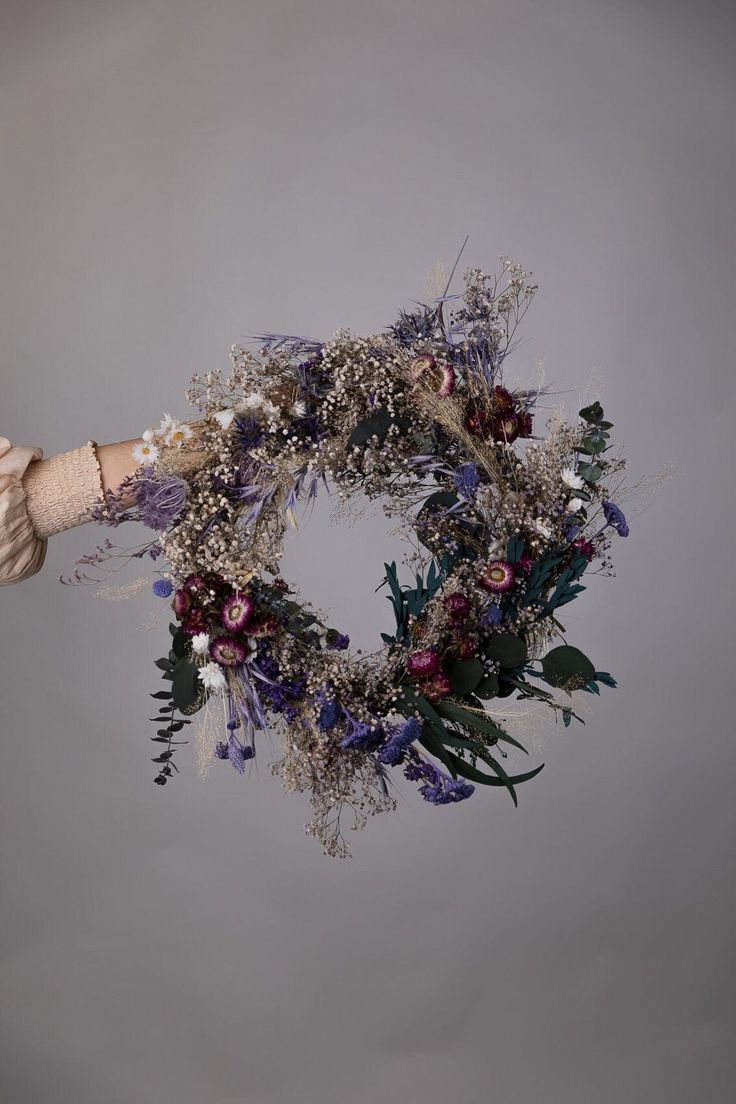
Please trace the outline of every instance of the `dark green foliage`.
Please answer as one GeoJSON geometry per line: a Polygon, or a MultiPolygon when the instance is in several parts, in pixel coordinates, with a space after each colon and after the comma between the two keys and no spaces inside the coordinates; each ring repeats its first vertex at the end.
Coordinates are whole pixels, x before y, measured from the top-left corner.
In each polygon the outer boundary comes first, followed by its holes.
{"type": "Polygon", "coordinates": [[[502,633],[491,637],[484,645],[484,650],[487,657],[499,663],[501,667],[510,669],[525,664],[527,657],[527,644],[521,637],[508,633],[502,633]]]}
{"type": "Polygon", "coordinates": [[[569,645],[561,645],[551,650],[542,660],[542,676],[549,685],[562,689],[569,693],[574,689],[580,689],[586,686],[595,676],[595,668],[589,659],[578,649],[569,645]]]}
{"type": "MultiPolygon", "coordinates": [[[[186,682],[182,673],[187,665],[193,669],[196,683],[196,669],[186,657],[186,636],[173,624],[169,628],[173,638],[168,658],[162,658],[155,661],[155,665],[162,673],[162,678],[172,683],[172,689],[152,692],[150,697],[167,703],[159,708],[157,717],[150,718],[151,722],[159,726],[151,740],[165,745],[164,749],[151,761],[160,765],[160,770],[154,781],[159,785],[164,785],[172,776],[173,770],[179,770],[173,760],[175,746],[188,741],[174,739],[191,720],[176,718],[177,710],[181,711],[181,707],[178,703],[177,694],[184,698],[183,689],[186,682]]],[[[197,699],[197,690],[195,686],[193,701],[197,699]]]]}
{"type": "Polygon", "coordinates": [[[356,425],[347,442],[349,448],[366,445],[373,436],[377,437],[380,441],[384,440],[391,428],[395,425],[404,432],[409,426],[408,419],[392,416],[385,408],[379,408],[364,418],[356,425]]]}
{"type": "Polygon", "coordinates": [[[447,672],[452,686],[453,692],[459,696],[464,696],[474,691],[484,677],[484,667],[481,661],[476,658],[469,659],[459,659],[450,664],[447,672]]]}

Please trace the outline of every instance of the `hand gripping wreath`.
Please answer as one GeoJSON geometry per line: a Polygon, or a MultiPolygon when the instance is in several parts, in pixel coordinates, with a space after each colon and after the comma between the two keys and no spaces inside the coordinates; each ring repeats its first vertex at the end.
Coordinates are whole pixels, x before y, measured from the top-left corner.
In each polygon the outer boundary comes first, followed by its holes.
{"type": "MultiPolygon", "coordinates": [[[[256,352],[234,346],[230,374],[194,375],[187,397],[200,413],[189,425],[166,416],[137,449],[138,470],[115,495],[108,493],[93,514],[108,525],[137,518],[158,534],[131,554],[166,561],[152,589],[173,607],[170,651],[156,663],[169,686],[152,696],[162,702],[157,719],[159,785],[171,778],[179,735],[194,713],[200,713],[197,746],[202,767],[217,757],[243,772],[267,726],[281,728],[284,756],[271,766],[287,789],[308,792],[314,814],[307,828],[330,854],[346,854],[343,814],[349,810],[351,827],[362,827],[368,815],[396,807],[389,785],[396,770],[418,784],[422,798],[435,805],[463,801],[480,785],[505,787],[516,803],[516,787],[543,768],[514,773],[503,762],[524,747],[492,717],[497,698],[537,699],[570,723],[572,691],[596,692],[616,682],[564,639],[558,611],[585,589],[580,580],[594,562],[608,572],[611,533],[629,534],[623,513],[609,499],[608,481],[625,463],[609,457],[609,429],[598,401],[582,410],[575,426],[553,416],[539,426],[540,388],[511,391],[502,382],[504,363],[517,326],[537,289],[519,266],[504,258],[500,277],[468,268],[463,295],[441,295],[372,337],[356,337],[344,328],[326,342],[285,335],[253,335],[256,352]],[[381,500],[411,544],[412,583],[402,584],[396,564],[383,565],[395,622],[375,655],[351,655],[348,637],[327,626],[278,574],[284,538],[300,501],[312,502],[321,487],[381,500]]],[[[119,555],[108,540],[85,564],[119,555]]],[[[73,581],[92,581],[77,571],[73,581]]]]}

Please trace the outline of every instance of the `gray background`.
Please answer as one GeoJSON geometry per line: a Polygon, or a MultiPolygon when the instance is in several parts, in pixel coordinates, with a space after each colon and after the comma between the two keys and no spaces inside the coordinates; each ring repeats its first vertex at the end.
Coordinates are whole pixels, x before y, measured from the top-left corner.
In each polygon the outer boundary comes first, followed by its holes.
{"type": "MultiPolygon", "coordinates": [[[[462,262],[491,269],[502,252],[531,267],[542,286],[513,363],[518,381],[533,379],[539,360],[573,405],[594,370],[635,476],[676,468],[616,548],[618,578],[598,578],[567,618],[573,640],[621,681],[590,705],[587,727],[539,729],[546,771],[520,791],[520,809],[495,790],[457,808],[431,809],[405,784],[399,814],[368,826],[349,861],[329,861],[303,833],[305,801],[282,794],[262,754],[258,775],[242,780],[224,766],[199,783],[190,750],[179,755],[184,775],[162,790],[152,784],[146,716],[167,619],[148,593],[115,605],[55,582],[104,532],[87,526],[53,540],[42,575],[1,593],[1,1098],[8,1104],[149,1104],[434,1102],[709,1104],[733,1099],[734,753],[731,727],[733,474],[733,23],[725,5],[589,0],[337,3],[333,1],[52,3],[3,0],[0,17],[1,432],[52,452],[137,434],[164,410],[187,414],[183,393],[192,370],[226,365],[229,345],[250,329],[276,328],[327,336],[342,324],[370,333],[422,294],[433,263],[451,263],[466,233],[472,234],[462,262]]],[[[289,548],[287,570],[360,643],[372,645],[391,611],[374,589],[393,543],[380,516],[334,527],[325,508],[289,548]],[[350,606],[344,587],[356,577],[366,602],[350,606]]]]}

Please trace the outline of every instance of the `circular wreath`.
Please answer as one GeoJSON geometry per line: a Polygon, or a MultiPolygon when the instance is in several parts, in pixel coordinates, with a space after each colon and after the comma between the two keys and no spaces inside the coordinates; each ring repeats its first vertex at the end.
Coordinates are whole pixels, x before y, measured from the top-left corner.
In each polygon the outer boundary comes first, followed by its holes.
{"type": "MultiPolygon", "coordinates": [[[[535,699],[560,715],[566,726],[575,715],[568,696],[575,690],[591,693],[616,682],[564,639],[558,611],[585,589],[580,580],[592,567],[609,574],[611,536],[629,534],[624,514],[611,500],[610,480],[625,464],[611,453],[608,422],[598,401],[580,410],[576,425],[552,415],[540,426],[543,388],[512,389],[503,383],[503,369],[518,325],[537,289],[521,267],[502,257],[502,274],[492,277],[473,267],[465,272],[463,294],[437,296],[378,334],[360,338],[341,328],[326,342],[288,335],[252,334],[251,347],[233,346],[230,372],[195,375],[186,396],[199,412],[193,423],[165,416],[135,449],[140,468],[115,494],[107,492],[92,514],[107,525],[137,518],[158,534],[131,554],[164,561],[152,589],[174,609],[170,650],[157,663],[168,686],[157,693],[158,784],[172,778],[176,746],[193,713],[201,713],[197,743],[202,768],[218,757],[242,773],[266,727],[281,727],[284,754],[272,767],[288,790],[307,791],[314,812],[307,828],[331,855],[347,853],[344,812],[351,811],[350,828],[395,805],[391,782],[396,770],[418,784],[422,797],[435,806],[462,801],[479,785],[505,787],[516,804],[516,787],[543,768],[514,773],[503,764],[512,749],[526,751],[492,714],[497,698],[535,699]],[[322,489],[346,499],[358,493],[381,501],[409,541],[412,582],[403,584],[395,562],[383,566],[395,623],[377,653],[353,655],[347,636],[327,625],[278,573],[285,537],[300,502],[311,503],[322,489]]],[[[108,541],[82,562],[101,564],[120,552],[108,541]]],[[[73,581],[91,581],[77,570],[73,581]]]]}

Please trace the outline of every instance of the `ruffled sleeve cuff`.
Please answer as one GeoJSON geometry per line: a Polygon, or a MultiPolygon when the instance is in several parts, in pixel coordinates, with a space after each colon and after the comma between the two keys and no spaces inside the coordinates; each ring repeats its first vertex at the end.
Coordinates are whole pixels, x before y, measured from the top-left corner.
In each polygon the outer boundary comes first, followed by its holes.
{"type": "Polygon", "coordinates": [[[23,480],[29,517],[36,536],[43,539],[89,520],[88,514],[91,507],[103,494],[102,476],[94,442],[90,441],[83,446],[30,464],[25,473],[23,480]]]}
{"type": "Polygon", "coordinates": [[[22,479],[30,464],[42,458],[42,448],[29,446],[12,446],[7,438],[0,436],[0,586],[20,581],[36,573],[42,566],[46,553],[47,541],[35,532],[29,514],[22,479]]]}
{"type": "Polygon", "coordinates": [[[0,437],[0,585],[21,581],[37,572],[44,562],[48,537],[89,520],[89,509],[103,494],[102,476],[94,442],[90,441],[79,448],[43,460],[42,448],[30,446],[12,446],[8,438],[0,437]]]}

